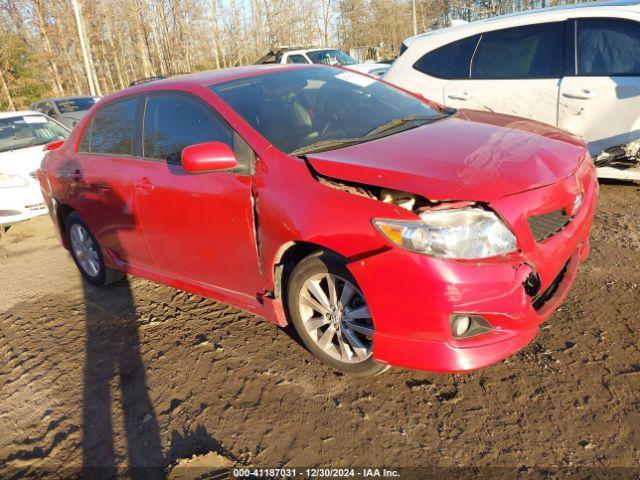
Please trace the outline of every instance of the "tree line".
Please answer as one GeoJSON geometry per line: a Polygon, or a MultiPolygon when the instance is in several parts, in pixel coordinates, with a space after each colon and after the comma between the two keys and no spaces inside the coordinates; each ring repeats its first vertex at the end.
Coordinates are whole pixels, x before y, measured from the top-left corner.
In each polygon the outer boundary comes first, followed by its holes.
{"type": "Polygon", "coordinates": [[[568,0],[0,0],[0,111],[26,108],[31,102],[45,97],[83,94],[101,96],[125,87],[137,79],[250,64],[276,46],[333,46],[348,51],[357,47],[366,47],[378,57],[390,59],[397,55],[402,40],[413,34],[447,26],[452,19],[475,20],[495,15],[564,3],[568,0]]]}

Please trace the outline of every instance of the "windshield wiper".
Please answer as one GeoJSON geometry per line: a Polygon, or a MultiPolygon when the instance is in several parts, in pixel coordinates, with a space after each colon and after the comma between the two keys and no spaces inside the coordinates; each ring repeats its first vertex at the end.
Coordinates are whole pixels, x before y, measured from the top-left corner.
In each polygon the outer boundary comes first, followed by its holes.
{"type": "Polygon", "coordinates": [[[399,127],[403,125],[410,124],[416,122],[423,122],[428,123],[443,117],[441,116],[431,116],[413,115],[393,119],[376,127],[365,135],[365,137],[369,137],[383,132],[389,130],[399,127]]]}
{"type": "Polygon", "coordinates": [[[331,139],[318,141],[289,152],[289,155],[296,156],[303,155],[308,153],[324,151],[356,144],[365,141],[361,138],[344,138],[340,139],[331,139]]]}

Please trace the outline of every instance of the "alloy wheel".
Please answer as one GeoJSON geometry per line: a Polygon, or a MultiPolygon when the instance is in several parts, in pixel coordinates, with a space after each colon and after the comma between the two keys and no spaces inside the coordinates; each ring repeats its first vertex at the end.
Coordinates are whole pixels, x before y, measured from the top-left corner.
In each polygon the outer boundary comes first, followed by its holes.
{"type": "Polygon", "coordinates": [[[329,355],[339,361],[352,364],[364,362],[372,356],[372,350],[374,327],[370,312],[363,295],[355,285],[343,277],[329,273],[321,273],[308,278],[303,284],[298,297],[299,310],[304,327],[316,345],[329,355]]]}
{"type": "Polygon", "coordinates": [[[92,277],[97,277],[100,272],[100,261],[97,246],[86,228],[76,222],[71,226],[70,233],[70,239],[72,248],[75,256],[80,266],[85,273],[92,277]]]}

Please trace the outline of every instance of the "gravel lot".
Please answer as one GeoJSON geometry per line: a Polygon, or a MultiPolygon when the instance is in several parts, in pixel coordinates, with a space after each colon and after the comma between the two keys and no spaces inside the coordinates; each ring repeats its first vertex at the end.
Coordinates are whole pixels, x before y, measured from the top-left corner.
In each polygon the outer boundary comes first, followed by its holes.
{"type": "Polygon", "coordinates": [[[298,344],[291,333],[219,303],[136,278],[101,290],[83,284],[67,252],[58,244],[47,216],[13,227],[0,250],[0,477],[78,474],[82,465],[95,466],[157,466],[159,478],[179,460],[211,452],[211,461],[266,466],[371,466],[640,467],[640,189],[637,185],[604,184],[592,241],[592,252],[565,304],[544,324],[535,341],[517,355],[486,370],[464,375],[442,375],[393,369],[375,379],[353,379],[330,372],[298,344]]]}

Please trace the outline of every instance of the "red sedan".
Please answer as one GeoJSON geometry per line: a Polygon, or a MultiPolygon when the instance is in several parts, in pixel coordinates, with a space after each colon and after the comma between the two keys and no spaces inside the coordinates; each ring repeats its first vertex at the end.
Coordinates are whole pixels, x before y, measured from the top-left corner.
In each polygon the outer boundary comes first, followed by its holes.
{"type": "Polygon", "coordinates": [[[509,116],[444,108],[371,77],[333,67],[309,66],[265,66],[224,70],[154,81],[126,89],[98,102],[65,142],[52,143],[38,176],[59,236],[87,281],[99,286],[121,278],[125,272],[229,303],[283,326],[291,321],[309,350],[338,371],[361,376],[379,374],[390,365],[441,372],[473,370],[499,361],[526,345],[535,335],[540,323],[560,305],[589,249],[588,239],[598,192],[593,163],[582,141],[560,129],[509,116]]]}

